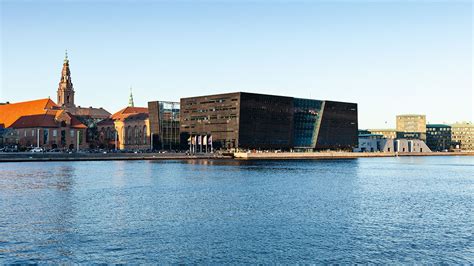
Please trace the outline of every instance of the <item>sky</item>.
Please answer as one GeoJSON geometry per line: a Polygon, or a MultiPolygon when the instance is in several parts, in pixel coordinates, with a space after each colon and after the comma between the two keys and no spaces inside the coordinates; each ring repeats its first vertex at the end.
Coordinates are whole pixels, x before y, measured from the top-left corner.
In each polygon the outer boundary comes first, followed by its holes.
{"type": "Polygon", "coordinates": [[[383,0],[359,1],[355,0],[337,1],[234,1],[230,0],[210,1],[42,1],[0,0],[1,36],[0,102],[16,102],[50,97],[55,101],[65,49],[69,55],[72,81],[76,92],[76,105],[102,107],[113,113],[127,105],[131,86],[136,106],[146,106],[152,100],[177,101],[183,97],[239,91],[358,103],[359,128],[394,128],[396,114],[426,114],[428,123],[447,123],[474,120],[473,65],[473,5],[472,1],[383,0]]]}

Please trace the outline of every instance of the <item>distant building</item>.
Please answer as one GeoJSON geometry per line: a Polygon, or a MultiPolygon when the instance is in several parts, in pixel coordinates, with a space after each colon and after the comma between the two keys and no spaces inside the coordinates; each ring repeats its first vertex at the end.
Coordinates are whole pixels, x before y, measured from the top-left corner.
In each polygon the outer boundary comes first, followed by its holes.
{"type": "Polygon", "coordinates": [[[108,118],[98,123],[97,127],[99,135],[99,147],[101,148],[127,150],[145,150],[150,148],[150,136],[149,115],[148,108],[134,106],[133,96],[131,93],[129,102],[129,106],[124,108],[112,115],[108,118]]]}
{"type": "Polygon", "coordinates": [[[389,139],[393,139],[397,138],[396,130],[394,129],[367,129],[367,131],[371,134],[379,134],[384,136],[382,137],[389,139]]]}
{"type": "Polygon", "coordinates": [[[431,152],[431,151],[424,141],[417,139],[411,139],[413,140],[405,139],[396,139],[398,140],[394,140],[394,151],[397,152],[431,152]]]}
{"type": "Polygon", "coordinates": [[[444,124],[427,124],[426,129],[427,129],[426,136],[426,143],[429,148],[433,151],[442,151],[449,150],[452,144],[451,135],[451,126],[444,124]]]}
{"type": "Polygon", "coordinates": [[[397,132],[406,133],[418,133],[419,139],[424,140],[426,140],[426,116],[424,115],[410,114],[406,115],[397,115],[396,118],[396,130],[397,132]]]}
{"type": "Polygon", "coordinates": [[[459,147],[462,151],[474,151],[474,125],[470,122],[461,122],[463,123],[459,123],[451,124],[451,138],[454,143],[458,143],[459,147]]]}
{"type": "Polygon", "coordinates": [[[148,104],[149,117],[151,140],[153,150],[169,150],[180,149],[180,102],[154,101],[150,101],[148,104]]]}
{"type": "Polygon", "coordinates": [[[19,145],[25,147],[42,147],[48,149],[53,148],[72,149],[81,148],[86,148],[87,144],[84,136],[87,127],[74,116],[67,111],[63,110],[50,99],[35,100],[17,103],[12,103],[0,106],[0,123],[5,128],[12,129],[16,131],[13,135],[17,135],[19,145]]]}
{"type": "Polygon", "coordinates": [[[306,150],[329,149],[351,149],[357,146],[357,122],[357,104],[351,103],[303,99],[281,96],[237,92],[233,93],[186,98],[182,98],[180,103],[181,111],[181,120],[180,131],[182,136],[180,140],[188,140],[194,136],[205,136],[208,140],[211,139],[214,148],[234,149],[292,149],[306,150]]]}
{"type": "Polygon", "coordinates": [[[370,134],[359,134],[358,147],[353,149],[354,152],[394,152],[394,143],[393,139],[387,138],[386,138],[381,134],[372,134],[368,133],[370,134]]]}

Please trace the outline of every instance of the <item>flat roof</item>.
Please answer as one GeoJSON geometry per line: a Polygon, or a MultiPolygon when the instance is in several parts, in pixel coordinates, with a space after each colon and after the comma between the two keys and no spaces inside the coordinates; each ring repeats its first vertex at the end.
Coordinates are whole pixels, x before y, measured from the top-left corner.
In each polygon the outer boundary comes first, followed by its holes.
{"type": "Polygon", "coordinates": [[[291,98],[296,99],[312,100],[319,101],[333,102],[344,103],[356,104],[358,103],[339,101],[329,100],[313,99],[305,98],[290,96],[278,95],[249,92],[237,91],[239,92],[231,92],[219,94],[202,95],[198,96],[187,97],[183,97],[180,99],[188,99],[206,97],[217,97],[228,96],[238,94],[244,94],[257,95],[275,97],[291,98]]]}

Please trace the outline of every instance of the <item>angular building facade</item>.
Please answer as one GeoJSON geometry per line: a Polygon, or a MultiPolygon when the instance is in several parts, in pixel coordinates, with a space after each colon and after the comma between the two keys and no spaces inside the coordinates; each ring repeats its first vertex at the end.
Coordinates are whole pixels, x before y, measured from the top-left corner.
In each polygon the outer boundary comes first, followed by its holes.
{"type": "Polygon", "coordinates": [[[148,102],[149,118],[151,141],[152,150],[176,150],[180,149],[180,103],[176,102],[158,101],[148,102]]]}
{"type": "Polygon", "coordinates": [[[185,98],[181,98],[181,140],[196,136],[206,136],[211,139],[213,148],[236,149],[282,149],[287,150],[294,149],[303,150],[344,149],[349,150],[356,146],[358,141],[357,104],[296,98],[289,97],[238,92],[224,94],[185,98]]]}

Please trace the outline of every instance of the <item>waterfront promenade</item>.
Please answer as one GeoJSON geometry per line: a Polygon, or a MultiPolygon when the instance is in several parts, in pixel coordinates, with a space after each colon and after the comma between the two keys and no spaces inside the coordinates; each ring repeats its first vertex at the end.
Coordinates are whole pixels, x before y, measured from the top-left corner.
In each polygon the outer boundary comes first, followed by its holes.
{"type": "Polygon", "coordinates": [[[0,162],[33,162],[56,161],[102,161],[125,160],[178,160],[201,159],[205,160],[214,159],[226,159],[247,160],[281,160],[304,159],[343,159],[366,158],[391,157],[404,156],[474,156],[474,152],[441,152],[417,153],[371,152],[362,153],[354,152],[343,152],[330,151],[326,152],[272,152],[250,153],[239,152],[235,153],[200,153],[191,155],[184,153],[90,153],[32,153],[28,152],[10,153],[0,153],[0,162]]]}

